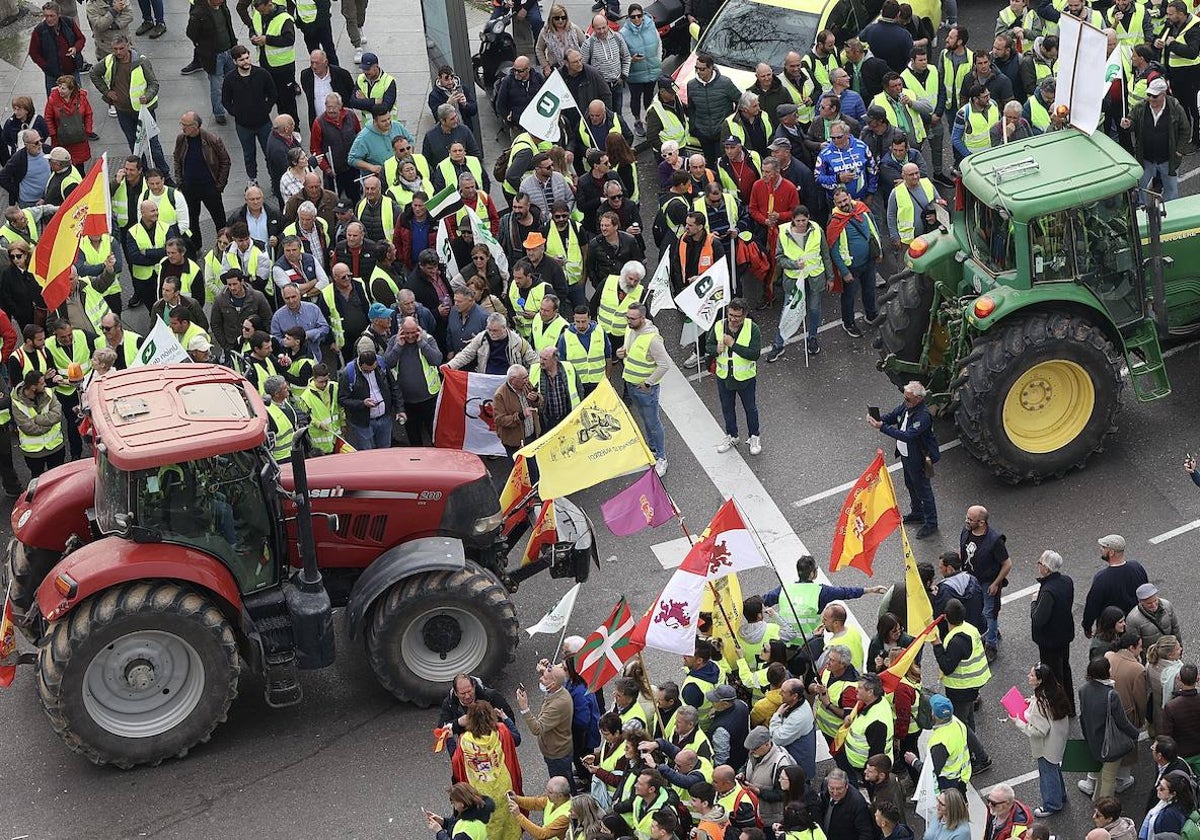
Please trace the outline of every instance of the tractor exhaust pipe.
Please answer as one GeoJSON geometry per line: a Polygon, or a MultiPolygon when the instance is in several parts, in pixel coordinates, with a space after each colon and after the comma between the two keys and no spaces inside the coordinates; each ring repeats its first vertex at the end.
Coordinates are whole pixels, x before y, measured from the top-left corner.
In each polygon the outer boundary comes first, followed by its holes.
{"type": "Polygon", "coordinates": [[[296,429],[291,456],[295,489],[292,495],[297,512],[296,519],[299,546],[303,567],[284,584],[283,591],[292,618],[297,667],[304,669],[316,669],[330,666],[335,660],[335,642],[331,601],[324,585],[317,561],[304,453],[308,432],[308,426],[296,429]]]}

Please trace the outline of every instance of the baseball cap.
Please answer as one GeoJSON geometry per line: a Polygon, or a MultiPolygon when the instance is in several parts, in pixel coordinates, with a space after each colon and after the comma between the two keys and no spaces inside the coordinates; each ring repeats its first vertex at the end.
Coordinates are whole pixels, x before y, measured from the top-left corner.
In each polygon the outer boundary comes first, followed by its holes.
{"type": "Polygon", "coordinates": [[[349,212],[353,211],[353,205],[348,201],[342,200],[337,203],[335,207],[335,212],[349,212]]]}
{"type": "Polygon", "coordinates": [[[1124,552],[1126,548],[1126,541],[1124,537],[1116,534],[1110,534],[1099,539],[1098,544],[1100,547],[1117,551],[1124,552]]]}
{"type": "Polygon", "coordinates": [[[1165,80],[1160,77],[1150,81],[1147,86],[1147,93],[1151,95],[1160,95],[1167,92],[1168,86],[1165,80]]]}
{"type": "Polygon", "coordinates": [[[1145,583],[1137,587],[1136,592],[1136,596],[1138,600],[1143,600],[1157,595],[1159,589],[1152,583],[1145,583]]]}
{"type": "Polygon", "coordinates": [[[376,302],[372,303],[368,311],[368,317],[373,320],[376,319],[390,318],[392,313],[391,309],[380,303],[376,302]]]}
{"type": "Polygon", "coordinates": [[[56,146],[49,153],[49,159],[58,162],[63,162],[70,163],[71,159],[70,152],[65,148],[56,146]]]}
{"type": "Polygon", "coordinates": [[[736,699],[736,691],[732,686],[724,684],[716,687],[706,692],[705,697],[709,702],[715,702],[732,701],[736,699]]]}
{"type": "Polygon", "coordinates": [[[938,694],[930,698],[930,707],[932,716],[937,720],[948,720],[953,714],[953,706],[950,700],[944,695],[938,694]]]}
{"type": "Polygon", "coordinates": [[[772,141],[769,145],[769,149],[785,149],[790,150],[792,147],[791,141],[786,138],[780,137],[772,141]]]}
{"type": "Polygon", "coordinates": [[[741,146],[741,140],[735,136],[731,135],[726,138],[723,142],[723,146],[741,146]]]}
{"type": "Polygon", "coordinates": [[[523,247],[528,248],[535,248],[546,244],[546,238],[539,232],[531,231],[523,241],[523,247]]]}
{"type": "Polygon", "coordinates": [[[661,75],[657,81],[657,86],[661,89],[668,89],[673,90],[677,88],[675,81],[669,75],[661,75]]]}
{"type": "Polygon", "coordinates": [[[746,737],[744,744],[745,748],[749,750],[754,750],[771,741],[771,736],[767,727],[760,725],[753,728],[746,737]]]}
{"type": "Polygon", "coordinates": [[[884,108],[878,105],[871,105],[866,112],[866,116],[868,120],[873,120],[888,121],[887,113],[884,108]]]}
{"type": "Polygon", "coordinates": [[[377,55],[371,52],[363,53],[360,65],[365,68],[366,67],[379,64],[379,61],[377,55]]]}
{"type": "Polygon", "coordinates": [[[188,352],[195,351],[207,352],[211,350],[211,344],[204,335],[196,335],[189,340],[187,348],[188,352]]]}

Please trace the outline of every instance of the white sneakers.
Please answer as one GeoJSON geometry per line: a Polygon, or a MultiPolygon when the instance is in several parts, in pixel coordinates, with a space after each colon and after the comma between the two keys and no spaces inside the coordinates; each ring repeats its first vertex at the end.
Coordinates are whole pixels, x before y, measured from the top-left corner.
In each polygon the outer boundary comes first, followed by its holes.
{"type": "Polygon", "coordinates": [[[364,51],[361,45],[355,48],[354,53],[354,60],[355,64],[361,64],[362,56],[364,51]]]}
{"type": "Polygon", "coordinates": [[[756,456],[762,453],[762,447],[759,435],[752,435],[748,437],[749,450],[751,455],[756,456]]]}
{"type": "Polygon", "coordinates": [[[115,105],[110,105],[108,108],[108,115],[112,118],[116,118],[117,114],[116,110],[115,105]]]}
{"type": "Polygon", "coordinates": [[[740,438],[727,434],[717,448],[717,453],[726,453],[732,448],[737,446],[740,442],[740,438]]]}
{"type": "Polygon", "coordinates": [[[694,350],[683,363],[683,368],[690,368],[696,366],[699,360],[698,355],[694,350]]]}
{"type": "Polygon", "coordinates": [[[656,460],[655,468],[656,474],[660,477],[664,476],[667,472],[668,464],[667,460],[661,458],[656,460]]]}

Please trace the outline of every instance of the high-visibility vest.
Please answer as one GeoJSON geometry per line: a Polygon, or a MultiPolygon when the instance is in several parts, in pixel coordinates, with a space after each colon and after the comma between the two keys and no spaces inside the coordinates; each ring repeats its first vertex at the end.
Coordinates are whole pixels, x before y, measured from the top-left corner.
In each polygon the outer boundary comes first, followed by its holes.
{"type": "Polygon", "coordinates": [[[366,289],[368,300],[376,303],[375,296],[370,289],[376,280],[382,281],[387,286],[393,297],[397,302],[400,289],[396,282],[386,270],[380,266],[376,265],[366,283],[366,289]]]}
{"type": "Polygon", "coordinates": [[[940,77],[937,69],[930,63],[927,68],[925,83],[921,82],[913,71],[911,67],[906,67],[900,74],[906,89],[915,94],[914,99],[925,99],[936,107],[940,85],[940,77]]]}
{"type": "Polygon", "coordinates": [[[838,58],[837,51],[831,53],[823,59],[818,57],[812,49],[801,58],[801,64],[808,69],[816,84],[823,92],[831,87],[830,75],[838,66],[838,58]]]}
{"type": "MultiPolygon", "coordinates": [[[[152,249],[160,249],[165,247],[168,234],[168,227],[160,222],[156,223],[153,234],[147,231],[143,223],[139,222],[129,228],[128,232],[143,253],[152,249]]],[[[155,279],[156,265],[136,265],[131,263],[130,268],[133,279],[142,281],[155,279]]]]}
{"type": "MultiPolygon", "coordinates": [[[[727,380],[731,374],[735,381],[745,381],[755,378],[757,370],[757,364],[756,360],[746,358],[734,352],[726,352],[722,347],[725,321],[723,319],[716,322],[714,329],[718,350],[716,369],[716,374],[719,380],[727,380]]],[[[746,317],[735,339],[735,346],[748,347],[753,329],[753,325],[750,319],[746,317]]]]}
{"type": "Polygon", "coordinates": [[[20,211],[26,217],[27,229],[24,233],[18,231],[6,222],[0,229],[0,237],[4,238],[9,245],[20,242],[30,247],[37,243],[39,236],[38,224],[32,211],[26,208],[20,211]]]}
{"type": "Polygon", "coordinates": [[[1050,127],[1050,115],[1048,110],[1039,99],[1036,94],[1029,96],[1028,102],[1030,117],[1030,122],[1032,126],[1040,131],[1044,132],[1050,127]]]}
{"type": "MultiPolygon", "coordinates": [[[[604,142],[602,139],[599,144],[594,141],[590,129],[591,124],[585,115],[578,121],[578,134],[585,150],[592,147],[604,149],[604,142]]],[[[608,128],[604,133],[604,139],[608,134],[621,132],[620,125],[617,114],[614,112],[608,126],[608,128]]]]}
{"type": "Polygon", "coordinates": [[[559,230],[557,224],[552,223],[549,227],[546,237],[546,255],[554,258],[565,258],[562,266],[568,285],[574,285],[580,283],[583,279],[583,259],[579,233],[574,223],[568,221],[565,245],[563,239],[563,234],[559,230]]]}
{"type": "Polygon", "coordinates": [[[274,436],[270,451],[273,458],[279,463],[287,461],[291,455],[295,432],[295,425],[287,413],[271,398],[267,401],[266,408],[273,428],[274,436]]]}
{"type": "MultiPolygon", "coordinates": [[[[60,384],[55,386],[55,392],[67,397],[77,393],[77,386],[67,382],[66,378],[69,364],[74,363],[79,365],[85,377],[91,369],[91,349],[84,331],[72,329],[72,342],[69,351],[60,344],[56,334],[47,338],[45,346],[55,367],[60,375],[60,384]]],[[[68,418],[68,422],[74,422],[74,418],[68,418]]]]}
{"type": "Polygon", "coordinates": [[[791,582],[783,585],[777,607],[780,618],[788,622],[806,637],[811,638],[821,623],[819,600],[821,585],[815,582],[791,582]]]}
{"type": "MultiPolygon", "coordinates": [[[[692,772],[699,771],[704,781],[712,784],[713,764],[711,760],[702,756],[697,756],[697,763],[692,772]]],[[[690,807],[690,793],[688,789],[677,785],[672,785],[680,802],[687,806],[694,822],[699,820],[702,815],[690,807]]],[[[724,835],[715,835],[715,840],[720,840],[724,835]]]]}
{"type": "MultiPolygon", "coordinates": [[[[383,178],[385,191],[392,195],[401,205],[406,207],[411,201],[412,192],[401,187],[399,175],[399,166],[401,161],[393,155],[383,163],[383,178]],[[406,195],[408,199],[402,199],[400,195],[406,195]]],[[[422,154],[411,152],[405,159],[411,158],[423,183],[432,194],[431,170],[427,159],[422,154]]]]}
{"type": "Polygon", "coordinates": [[[816,107],[815,85],[810,76],[805,74],[802,84],[802,88],[797,88],[784,72],[779,77],[785,89],[788,93],[792,101],[797,107],[797,114],[799,122],[806,125],[812,122],[816,107]],[[810,100],[808,104],[804,104],[806,99],[810,100]]]}
{"type": "MultiPolygon", "coordinates": [[[[910,711],[910,718],[908,730],[908,734],[915,734],[921,731],[922,728],[917,719],[918,706],[921,695],[921,686],[906,677],[901,677],[900,682],[908,686],[914,690],[915,694],[912,707],[910,711]]],[[[885,695],[893,710],[893,715],[895,715],[895,692],[889,692],[885,695]]]]}
{"type": "Polygon", "coordinates": [[[151,190],[146,192],[146,199],[154,201],[159,211],[158,222],[169,227],[177,222],[178,216],[175,206],[175,190],[171,187],[164,187],[164,192],[156,196],[151,190]]]}
{"type": "MultiPolygon", "coordinates": [[[[285,8],[280,7],[274,12],[264,28],[261,14],[255,9],[251,11],[252,31],[256,33],[268,36],[278,36],[282,35],[286,23],[293,20],[285,8]]],[[[264,65],[268,68],[282,68],[295,63],[296,56],[294,32],[293,43],[283,46],[272,46],[266,43],[261,47],[264,65]]]]}
{"type": "Polygon", "coordinates": [[[970,51],[966,52],[966,60],[955,67],[951,59],[951,52],[947,50],[942,53],[939,71],[941,81],[944,87],[946,108],[950,108],[957,104],[966,78],[972,70],[972,60],[970,51]]]}
{"type": "Polygon", "coordinates": [[[573,365],[581,383],[588,385],[596,384],[604,378],[606,358],[604,349],[605,337],[597,326],[593,325],[589,331],[589,342],[586,349],[578,334],[569,329],[564,330],[561,336],[565,351],[564,357],[566,361],[573,365]]]}
{"type": "MultiPolygon", "coordinates": [[[[513,161],[522,150],[529,149],[533,155],[543,151],[548,151],[554,144],[546,140],[538,142],[527,132],[522,132],[515,137],[509,151],[509,162],[513,161]]],[[[504,193],[509,196],[515,195],[518,190],[511,186],[506,179],[503,185],[504,193]]]]}
{"type": "Polygon", "coordinates": [[[1148,13],[1146,7],[1140,3],[1133,3],[1125,11],[1125,16],[1121,26],[1112,22],[1113,14],[1118,11],[1114,5],[1105,14],[1106,26],[1113,29],[1117,34],[1118,43],[1132,47],[1145,42],[1144,31],[1144,20],[1148,13]]]}
{"type": "Polygon", "coordinates": [[[826,637],[825,642],[826,647],[834,645],[841,645],[847,647],[851,653],[853,667],[862,674],[865,665],[866,651],[863,634],[859,628],[848,623],[844,625],[841,633],[826,637]]]}
{"type": "Polygon", "coordinates": [[[543,349],[556,346],[559,338],[568,325],[567,321],[557,314],[548,324],[538,315],[531,321],[531,343],[535,351],[539,352],[543,349]]]}
{"type": "Polygon", "coordinates": [[[85,313],[96,334],[102,334],[101,321],[105,315],[110,314],[110,308],[104,297],[92,287],[86,279],[81,278],[82,301],[85,313]]]}
{"type": "MultiPolygon", "coordinates": [[[[732,174],[732,162],[727,166],[720,165],[718,160],[717,171],[718,177],[723,190],[738,195],[741,188],[732,174]]],[[[754,171],[756,179],[761,177],[761,155],[756,151],[746,146],[743,139],[743,163],[748,163],[754,171]]]]}
{"type": "MultiPolygon", "coordinates": [[[[39,457],[46,453],[56,451],[64,445],[63,426],[59,422],[51,428],[39,435],[29,434],[18,426],[19,446],[23,454],[33,457],[39,457]]],[[[42,411],[17,399],[12,399],[12,407],[29,418],[35,417],[42,411]]],[[[48,401],[45,405],[47,411],[51,405],[48,401]]]]}
{"type": "Polygon", "coordinates": [[[542,299],[551,289],[545,282],[532,285],[522,296],[522,291],[514,281],[510,285],[508,295],[518,333],[527,340],[531,339],[533,326],[531,321],[518,316],[521,311],[535,313],[533,320],[539,320],[539,312],[542,299]]]}
{"type": "Polygon", "coordinates": [[[337,383],[330,381],[323,392],[311,384],[300,393],[299,400],[309,414],[312,421],[309,428],[309,440],[315,450],[324,454],[330,454],[334,451],[335,437],[340,431],[342,424],[342,410],[338,400],[337,383]]]}
{"type": "Polygon", "coordinates": [[[45,371],[51,368],[54,364],[45,350],[41,353],[35,351],[30,353],[22,346],[13,351],[12,358],[16,359],[20,365],[22,378],[31,370],[45,371]]]}
{"type": "MultiPolygon", "coordinates": [[[[897,226],[901,241],[905,245],[909,244],[915,237],[915,203],[906,185],[900,183],[892,192],[896,196],[897,210],[897,226]]],[[[918,187],[923,193],[927,202],[933,203],[937,195],[930,179],[922,177],[919,181],[918,187]]]]}
{"type": "MultiPolygon", "coordinates": [[[[665,788],[658,792],[657,796],[653,803],[647,804],[642,797],[637,796],[633,799],[631,812],[626,815],[626,820],[639,840],[650,840],[650,825],[654,815],[669,803],[669,791],[665,788]]],[[[549,815],[544,819],[547,825],[550,821],[549,815]]]]}
{"type": "Polygon", "coordinates": [[[441,386],[441,380],[438,367],[429,363],[418,347],[418,357],[420,360],[423,374],[425,379],[427,390],[430,396],[435,396],[440,392],[441,386]]]}
{"type": "Polygon", "coordinates": [[[724,794],[717,797],[715,804],[721,806],[731,820],[742,800],[748,798],[754,806],[755,819],[758,820],[758,812],[759,804],[758,797],[751,791],[745,788],[739,783],[735,781],[732,789],[724,794]]]}
{"type": "MultiPolygon", "coordinates": [[[[488,840],[488,824],[480,820],[458,817],[453,824],[453,832],[456,837],[460,834],[466,834],[472,840],[488,840]]],[[[568,799],[568,806],[570,802],[568,799]]]]}
{"type": "Polygon", "coordinates": [[[710,233],[705,233],[704,241],[698,246],[687,235],[678,240],[679,260],[681,270],[686,273],[688,261],[688,252],[692,247],[699,247],[700,253],[696,268],[696,276],[701,275],[711,267],[715,261],[714,254],[714,245],[715,237],[710,233]]]}
{"type": "MultiPolygon", "coordinates": [[[[438,163],[437,170],[441,175],[446,186],[457,186],[459,176],[453,160],[448,157],[438,163]]],[[[465,158],[466,168],[473,176],[479,188],[483,189],[483,167],[478,157],[468,154],[465,158]]]]}
{"type": "MultiPolygon", "coordinates": [[[[147,85],[145,73],[139,61],[136,61],[131,71],[129,91],[129,98],[131,106],[135,111],[139,111],[143,108],[153,108],[157,103],[157,95],[147,103],[143,104],[138,101],[146,93],[147,85]]],[[[106,84],[111,90],[116,59],[115,54],[110,54],[104,58],[104,78],[106,84]]]]}
{"type": "MultiPolygon", "coordinates": [[[[1172,52],[1167,52],[1164,63],[1167,68],[1184,68],[1200,65],[1200,55],[1193,58],[1183,58],[1172,52]]],[[[1175,37],[1175,41],[1183,41],[1185,36],[1200,20],[1193,15],[1189,15],[1184,26],[1175,37]]],[[[1164,22],[1163,27],[1158,36],[1163,37],[1170,25],[1164,22]]]]}
{"type": "MultiPolygon", "coordinates": [[[[249,250],[244,253],[238,249],[236,244],[231,245],[225,254],[225,258],[231,268],[238,267],[246,276],[251,285],[260,279],[257,273],[260,259],[265,259],[265,254],[257,245],[251,242],[249,250]]],[[[265,295],[270,299],[274,294],[274,285],[271,274],[268,270],[265,282],[265,295]]]]}
{"type": "MultiPolygon", "coordinates": [[[[373,101],[377,98],[381,100],[390,85],[395,84],[395,78],[386,72],[381,72],[379,77],[373,81],[369,80],[364,73],[360,73],[356,80],[356,86],[363,99],[369,99],[373,101]]],[[[364,124],[373,119],[373,114],[369,111],[360,111],[365,121],[364,124]]],[[[393,104],[392,114],[394,119],[397,113],[393,104]]]]}
{"type": "MultiPolygon", "coordinates": [[[[332,282],[320,291],[328,310],[327,319],[330,325],[334,344],[339,348],[345,346],[344,322],[336,304],[336,288],[332,282]]],[[[365,299],[369,300],[370,296],[363,282],[356,278],[351,278],[351,282],[358,285],[365,299]]]]}
{"type": "Polygon", "coordinates": [[[1038,27],[1039,19],[1034,11],[1028,9],[1019,19],[1012,11],[1010,7],[1004,7],[998,15],[998,21],[1005,29],[1010,30],[1019,27],[1023,29],[1026,38],[1030,39],[1038,27]]]}
{"type": "Polygon", "coordinates": [[[120,180],[113,191],[111,198],[111,203],[113,218],[117,228],[124,229],[138,222],[140,203],[150,193],[144,177],[138,186],[136,195],[131,196],[128,183],[125,179],[120,180]]]}
{"type": "Polygon", "coordinates": [[[990,135],[991,126],[999,119],[999,108],[993,101],[983,113],[973,110],[970,103],[965,104],[960,112],[964,117],[964,125],[963,142],[971,154],[989,148],[991,144],[990,135]]]}
{"type": "MultiPolygon", "coordinates": [[[[57,185],[57,190],[64,200],[70,195],[74,187],[82,182],[82,177],[77,169],[73,166],[69,166],[62,172],[62,176],[57,185]]],[[[51,172],[51,182],[55,174],[61,174],[51,172]]],[[[49,194],[49,183],[47,193],[49,194]]]]}
{"type": "Polygon", "coordinates": [[[185,352],[188,350],[188,346],[192,339],[198,336],[203,337],[211,342],[211,339],[206,331],[197,324],[189,322],[189,325],[182,335],[175,333],[176,339],[185,352]]]}
{"type": "Polygon", "coordinates": [[[315,0],[297,0],[296,5],[296,14],[298,22],[305,24],[310,24],[316,21],[318,12],[317,5],[315,0]]]}
{"type": "Polygon", "coordinates": [[[658,337],[658,332],[638,335],[629,348],[625,358],[622,379],[632,385],[639,385],[645,383],[658,367],[650,354],[650,347],[654,338],[658,337]]]}
{"type": "Polygon", "coordinates": [[[833,739],[844,722],[844,717],[829,709],[826,704],[835,708],[841,708],[840,703],[843,692],[849,687],[854,687],[854,683],[844,679],[833,680],[833,674],[826,668],[819,677],[821,684],[825,686],[827,690],[824,701],[814,702],[814,719],[819,730],[829,739],[833,739]]]}
{"type": "MultiPolygon", "coordinates": [[[[570,362],[560,360],[561,375],[566,377],[570,406],[573,410],[579,403],[580,397],[578,386],[579,380],[577,371],[570,362]]],[[[541,378],[542,369],[540,365],[534,365],[529,374],[529,381],[532,388],[536,389],[541,378]]],[[[639,704],[635,702],[634,707],[640,711],[640,716],[645,723],[646,717],[639,704]]],[[[648,723],[645,728],[649,729],[648,723]]]]}
{"type": "Polygon", "coordinates": [[[939,776],[951,780],[961,780],[965,785],[970,783],[972,771],[967,740],[967,733],[965,724],[953,715],[947,723],[935,725],[930,732],[927,748],[931,751],[936,745],[942,745],[947,751],[948,757],[939,776]]]}
{"type": "Polygon", "coordinates": [[[93,351],[107,347],[117,353],[119,358],[123,358],[127,368],[137,358],[137,354],[141,340],[141,336],[127,329],[123,329],[120,347],[112,347],[108,344],[104,335],[99,335],[93,344],[93,351]]]}
{"type": "Polygon", "coordinates": [[[672,203],[681,203],[685,209],[689,207],[690,201],[689,196],[670,192],[660,199],[659,214],[665,227],[671,236],[667,243],[673,239],[679,239],[685,223],[686,216],[681,220],[674,220],[669,213],[668,209],[672,203]]]}
{"type": "Polygon", "coordinates": [[[219,292],[225,287],[222,278],[224,271],[222,263],[223,252],[219,252],[215,247],[204,256],[205,274],[205,298],[204,305],[212,303],[219,292]]]}
{"type": "MultiPolygon", "coordinates": [[[[619,715],[623,725],[628,723],[633,720],[638,720],[642,723],[644,731],[649,732],[650,727],[646,713],[639,702],[635,699],[629,708],[619,715]]],[[[534,383],[533,374],[531,370],[530,380],[532,386],[534,383]]],[[[539,365],[535,370],[541,370],[539,365]]]]}
{"type": "MultiPolygon", "coordinates": [[[[731,194],[723,191],[721,208],[730,230],[736,230],[738,221],[737,199],[731,194]]],[[[703,213],[708,220],[711,206],[708,204],[706,196],[697,197],[693,204],[693,211],[703,213]]],[[[709,224],[710,230],[713,225],[709,224]]]]}
{"type": "Polygon", "coordinates": [[[657,96],[647,109],[647,117],[651,111],[657,114],[662,127],[660,134],[660,140],[663,144],[668,141],[675,141],[681,148],[685,146],[689,136],[689,129],[685,121],[673,110],[664,106],[657,96]]]}
{"type": "Polygon", "coordinates": [[[620,298],[620,276],[609,274],[602,289],[598,317],[600,327],[608,335],[623,338],[627,329],[625,314],[629,303],[639,302],[643,294],[643,287],[640,282],[626,293],[624,297],[620,298]],[[625,309],[620,308],[624,302],[625,309]]]}
{"type": "Polygon", "coordinates": [[[844,742],[845,755],[850,765],[854,768],[860,770],[865,766],[871,755],[866,734],[867,728],[876,723],[883,723],[886,730],[884,750],[890,754],[894,738],[894,714],[888,702],[880,698],[867,709],[859,713],[850,726],[844,742]]]}
{"type": "MultiPolygon", "coordinates": [[[[92,244],[90,237],[84,236],[79,241],[79,248],[86,265],[103,265],[107,259],[113,252],[113,241],[110,234],[105,233],[100,235],[100,242],[98,246],[92,244]]],[[[104,296],[115,291],[119,292],[119,277],[115,271],[113,277],[108,286],[101,288],[97,288],[93,280],[92,289],[104,296]],[[115,284],[116,290],[112,289],[115,284]]]]}
{"type": "Polygon", "coordinates": [[[752,667],[759,665],[757,657],[761,651],[769,646],[770,642],[779,639],[781,632],[780,625],[766,621],[763,634],[759,641],[751,642],[739,637],[739,642],[742,653],[742,659],[752,667]]]}
{"type": "MultiPolygon", "coordinates": [[[[716,687],[716,683],[707,680],[688,672],[680,685],[681,696],[686,686],[693,685],[700,690],[703,700],[697,710],[699,714],[699,720],[696,730],[700,730],[700,725],[711,717],[712,703],[707,696],[708,692],[716,687]]],[[[675,718],[674,715],[666,728],[668,738],[673,738],[675,718]]]]}
{"type": "MultiPolygon", "coordinates": [[[[598,762],[599,767],[611,773],[616,773],[618,764],[624,756],[624,741],[622,736],[614,744],[610,744],[602,738],[599,749],[598,762]]],[[[615,786],[606,785],[611,794],[615,786]]]]}
{"type": "Polygon", "coordinates": [[[951,629],[946,635],[943,644],[948,646],[957,635],[966,634],[971,641],[971,651],[968,657],[959,662],[952,674],[943,675],[943,686],[948,689],[981,689],[989,680],[991,675],[985,654],[984,646],[978,630],[967,621],[951,629]]]}
{"type": "MultiPolygon", "coordinates": [[[[177,277],[181,284],[180,288],[183,293],[190,293],[193,284],[200,274],[202,269],[195,261],[185,257],[183,272],[177,277]]],[[[162,277],[163,268],[169,263],[169,257],[164,257],[158,265],[157,270],[158,277],[157,284],[161,293],[162,277]]]]}
{"type": "Polygon", "coordinates": [[[796,241],[791,232],[791,227],[781,230],[779,240],[785,256],[789,259],[795,261],[801,266],[797,269],[781,269],[786,276],[798,281],[803,277],[819,277],[824,271],[824,262],[821,255],[822,231],[816,223],[810,221],[808,234],[803,245],[796,241]]]}
{"type": "MultiPolygon", "coordinates": [[[[916,143],[921,143],[925,138],[926,134],[923,120],[920,113],[911,106],[903,106],[905,114],[912,127],[916,143]]],[[[896,106],[886,92],[881,92],[872,99],[871,104],[881,106],[887,114],[889,123],[894,127],[898,125],[896,106]]],[[[905,89],[903,93],[907,93],[910,99],[918,98],[915,92],[905,89]]]]}
{"type": "Polygon", "coordinates": [[[243,374],[247,379],[254,383],[261,396],[266,397],[265,388],[265,382],[271,376],[280,374],[279,369],[271,355],[260,360],[249,353],[245,357],[246,366],[243,374]]]}
{"type": "MultiPolygon", "coordinates": [[[[385,238],[390,238],[395,228],[396,208],[395,200],[388,195],[383,195],[380,200],[380,216],[385,238]]],[[[368,203],[368,199],[362,198],[355,209],[356,218],[361,220],[368,203]]]]}

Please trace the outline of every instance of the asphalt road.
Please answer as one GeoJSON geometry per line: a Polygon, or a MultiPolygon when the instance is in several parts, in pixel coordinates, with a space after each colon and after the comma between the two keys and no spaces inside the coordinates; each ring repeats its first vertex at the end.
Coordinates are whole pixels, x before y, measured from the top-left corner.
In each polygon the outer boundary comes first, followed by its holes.
{"type": "MultiPolygon", "coordinates": [[[[32,669],[22,669],[13,687],[0,694],[0,838],[199,838],[235,836],[376,838],[426,836],[418,805],[443,811],[449,773],[447,757],[430,753],[435,712],[398,704],[376,684],[360,647],[342,636],[335,666],[303,676],[304,701],[281,712],[265,706],[260,682],[247,678],[225,724],[188,758],[129,772],[94,767],[67,750],[51,730],[38,702],[32,669]]],[[[1007,539],[1015,563],[1001,622],[1005,638],[978,719],[995,767],[976,781],[983,786],[1009,780],[1029,805],[1038,805],[1037,782],[1026,741],[1001,716],[998,700],[1038,659],[1026,627],[1037,556],[1049,547],[1064,555],[1081,606],[1090,576],[1099,568],[1098,536],[1117,531],[1179,611],[1186,645],[1197,637],[1192,571],[1200,545],[1200,529],[1160,537],[1197,520],[1200,496],[1179,466],[1184,453],[1199,448],[1191,436],[1200,363],[1195,345],[1171,349],[1172,396],[1151,404],[1137,404],[1127,387],[1119,432],[1085,470],[1042,486],[1005,487],[958,447],[953,427],[941,420],[936,429],[946,451],[934,482],[943,530],[937,538],[914,544],[918,560],[932,560],[943,550],[956,547],[957,526],[969,504],[985,504],[1007,539]]],[[[759,366],[764,454],[753,459],[744,448],[718,456],[719,408],[712,378],[691,383],[674,375],[664,390],[670,470],[665,480],[693,531],[701,529],[726,495],[736,494],[770,546],[776,567],[791,567],[801,543],[826,567],[836,510],[846,488],[885,441],[863,422],[866,404],[893,405],[899,394],[876,369],[870,334],[855,341],[836,328],[822,335],[823,353],[806,367],[794,349],[779,364],[759,366]]],[[[601,532],[601,567],[584,587],[570,630],[585,635],[599,624],[622,594],[639,610],[649,604],[669,575],[659,559],[678,555],[681,532],[672,524],[624,539],[601,532]]],[[[522,625],[532,624],[570,585],[544,576],[526,582],[515,597],[522,625]]],[[[510,696],[519,680],[531,685],[536,661],[553,650],[553,638],[523,636],[516,663],[492,683],[510,696]]],[[[839,584],[891,583],[901,576],[900,542],[894,537],[878,552],[873,580],[852,569],[834,576],[839,584]]],[[[1068,778],[1068,807],[1051,822],[1058,836],[1081,836],[1090,826],[1090,803],[1075,788],[1075,776],[1068,778]]],[[[546,777],[533,738],[519,748],[528,789],[537,791],[546,777]]],[[[1136,819],[1149,790],[1150,762],[1143,743],[1137,787],[1122,798],[1136,819]]],[[[681,663],[673,656],[647,652],[652,680],[679,679],[681,663]]],[[[598,504],[624,485],[615,482],[578,495],[578,501],[598,519],[598,504]]],[[[974,4],[963,8],[962,20],[978,32],[991,31],[991,13],[974,4]]],[[[772,573],[760,569],[743,577],[744,592],[763,591],[776,583],[772,573]]],[[[852,605],[865,625],[873,626],[879,598],[870,596],[852,605]]],[[[1072,660],[1078,684],[1082,679],[1087,642],[1079,637],[1072,660]]],[[[668,337],[678,336],[679,321],[669,312],[659,320],[668,337]]],[[[587,18],[586,4],[568,3],[574,20],[587,18]]],[[[777,313],[763,313],[764,334],[772,334],[777,313]]],[[[825,321],[833,324],[837,307],[828,300],[825,321]]],[[[671,345],[677,362],[688,353],[671,345]]]]}

